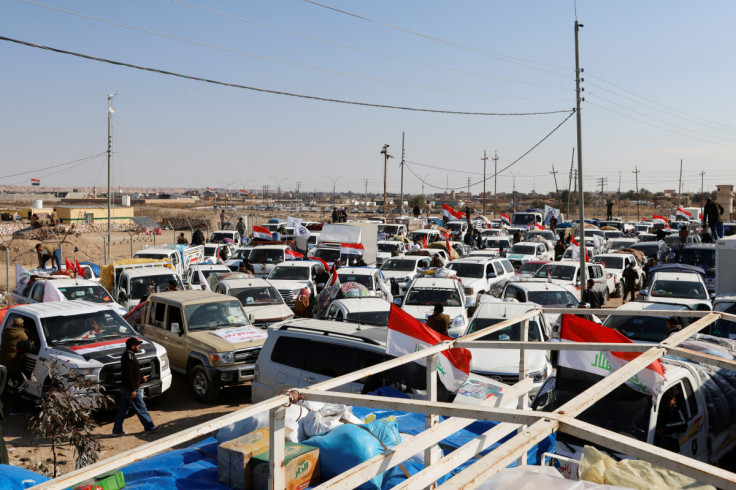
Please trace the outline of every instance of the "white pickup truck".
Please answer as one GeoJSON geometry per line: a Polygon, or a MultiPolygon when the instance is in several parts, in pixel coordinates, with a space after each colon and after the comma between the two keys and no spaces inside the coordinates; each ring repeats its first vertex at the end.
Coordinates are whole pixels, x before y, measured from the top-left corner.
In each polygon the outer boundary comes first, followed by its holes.
{"type": "MultiPolygon", "coordinates": [[[[664,357],[662,361],[666,378],[659,390],[649,394],[642,393],[626,385],[621,386],[587,409],[579,418],[585,422],[589,422],[647,443],[656,445],[711,464],[716,464],[736,446],[736,372],[723,369],[716,370],[694,363],[664,357]],[[671,396],[675,396],[673,404],[666,406],[671,396]]],[[[551,411],[559,407],[600,379],[588,373],[558,366],[557,375],[548,379],[532,404],[535,410],[551,411]]],[[[576,457],[582,449],[561,437],[558,441],[558,448],[569,448],[570,454],[563,455],[576,457]]]]}
{"type": "Polygon", "coordinates": [[[184,289],[180,276],[168,267],[162,267],[160,263],[153,263],[118,265],[113,265],[114,277],[113,297],[129,311],[139,304],[141,297],[147,294],[147,289],[150,284],[154,287],[154,292],[166,291],[169,286],[170,280],[174,282],[180,290],[184,289]]]}
{"type": "Polygon", "coordinates": [[[9,305],[30,304],[54,301],[84,300],[103,305],[116,311],[121,315],[127,313],[127,309],[114,301],[111,294],[103,287],[97,283],[89,280],[72,278],[65,276],[58,276],[40,277],[34,276],[30,282],[19,291],[14,291],[10,294],[9,305]]]}
{"type": "Polygon", "coordinates": [[[148,247],[138,251],[133,254],[133,258],[140,259],[162,260],[168,262],[176,273],[181,277],[185,277],[189,268],[192,264],[201,263],[204,259],[204,247],[200,245],[199,246],[179,245],[160,245],[162,246],[148,247]]]}
{"type": "Polygon", "coordinates": [[[30,341],[29,350],[23,354],[23,373],[30,381],[24,385],[23,394],[32,397],[39,397],[49,376],[47,361],[55,361],[61,370],[84,372],[87,378],[101,383],[107,393],[113,395],[119,388],[121,377],[120,358],[125,349],[125,341],[131,337],[137,337],[143,342],[138,357],[142,374],[149,378],[142,386],[146,397],[159,396],[170,388],[172,380],[168,357],[165,349],[137,333],[114,311],[103,305],[82,300],[78,301],[60,301],[17,306],[9,310],[0,325],[0,332],[17,318],[21,318],[30,341]]]}

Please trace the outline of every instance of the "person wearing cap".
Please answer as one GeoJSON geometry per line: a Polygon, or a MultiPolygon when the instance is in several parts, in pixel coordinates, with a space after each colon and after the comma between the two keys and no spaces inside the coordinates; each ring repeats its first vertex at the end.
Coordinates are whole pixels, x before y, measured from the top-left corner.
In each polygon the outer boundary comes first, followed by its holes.
{"type": "Polygon", "coordinates": [[[434,313],[427,318],[426,324],[431,328],[437,332],[443,335],[448,336],[450,321],[449,316],[443,313],[444,309],[441,304],[437,303],[434,307],[434,313]]]}
{"type": "Polygon", "coordinates": [[[0,364],[6,366],[7,370],[8,378],[18,383],[22,381],[22,374],[21,374],[23,354],[19,350],[19,343],[30,340],[24,328],[24,319],[16,316],[11,325],[5,328],[2,333],[2,337],[0,341],[0,364]]]}
{"type": "Polygon", "coordinates": [[[160,428],[154,424],[143,399],[143,391],[140,387],[141,383],[147,381],[148,377],[142,375],[136,353],[140,352],[141,341],[135,337],[129,337],[126,342],[126,349],[121,356],[121,378],[119,406],[112,432],[114,436],[124,436],[123,425],[128,409],[131,408],[137,415],[146,432],[157,432],[160,428]]]}

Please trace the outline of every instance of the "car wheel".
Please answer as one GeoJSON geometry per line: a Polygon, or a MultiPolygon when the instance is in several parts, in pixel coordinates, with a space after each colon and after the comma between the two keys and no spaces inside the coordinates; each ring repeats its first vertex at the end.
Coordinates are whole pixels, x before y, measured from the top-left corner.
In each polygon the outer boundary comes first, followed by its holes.
{"type": "Polygon", "coordinates": [[[219,395],[219,386],[209,380],[206,370],[203,365],[196,365],[191,370],[189,376],[190,387],[193,395],[198,401],[207,403],[215,401],[219,395]]]}
{"type": "Polygon", "coordinates": [[[623,286],[621,282],[617,282],[616,285],[614,292],[612,296],[615,297],[621,297],[623,293],[623,286]]]}

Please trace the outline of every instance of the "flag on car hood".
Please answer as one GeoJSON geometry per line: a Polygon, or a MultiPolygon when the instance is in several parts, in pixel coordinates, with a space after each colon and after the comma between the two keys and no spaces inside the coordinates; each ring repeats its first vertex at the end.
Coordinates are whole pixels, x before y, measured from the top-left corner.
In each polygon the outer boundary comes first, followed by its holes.
{"type": "Polygon", "coordinates": [[[340,243],[340,255],[351,255],[362,256],[364,252],[364,246],[359,243],[340,243]]]}
{"type": "Polygon", "coordinates": [[[442,207],[444,208],[442,212],[445,219],[447,221],[454,219],[458,220],[465,219],[466,217],[465,213],[455,210],[451,207],[443,203],[442,207]]]}
{"type": "Polygon", "coordinates": [[[272,240],[272,238],[273,238],[271,233],[267,228],[259,226],[253,226],[253,237],[255,238],[268,240],[272,240]]]}
{"type": "MultiPolygon", "coordinates": [[[[452,339],[437,332],[399,308],[392,303],[390,311],[386,352],[390,355],[399,357],[436,344],[443,341],[452,339]]],[[[455,348],[443,351],[439,354],[437,367],[439,378],[448,390],[456,393],[469,377],[470,369],[471,354],[469,350],[462,348],[455,348]]],[[[425,365],[425,359],[423,358],[414,362],[425,365]]]]}
{"type": "MultiPolygon", "coordinates": [[[[559,366],[586,372],[604,377],[622,367],[628,362],[633,360],[641,354],[635,352],[591,351],[569,351],[561,350],[559,356],[559,366]]],[[[560,337],[562,341],[581,342],[633,343],[630,339],[615,330],[571,314],[562,314],[560,337]]],[[[665,379],[664,369],[659,359],[648,366],[627,381],[627,385],[644,394],[651,395],[659,390],[665,379]]]]}

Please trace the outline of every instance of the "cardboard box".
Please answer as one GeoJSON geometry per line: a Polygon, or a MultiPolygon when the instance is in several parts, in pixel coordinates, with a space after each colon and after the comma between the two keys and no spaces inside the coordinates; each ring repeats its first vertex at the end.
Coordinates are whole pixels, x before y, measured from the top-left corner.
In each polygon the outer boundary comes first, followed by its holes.
{"type": "Polygon", "coordinates": [[[257,455],[268,451],[270,442],[269,437],[270,433],[268,428],[261,428],[246,435],[218,445],[218,482],[240,489],[252,489],[252,468],[251,459],[257,455]]]}
{"type": "MultiPolygon", "coordinates": [[[[286,490],[302,490],[318,482],[320,474],[319,467],[319,449],[311,446],[287,442],[285,448],[285,468],[286,490]]],[[[254,456],[252,460],[253,467],[252,472],[254,490],[267,490],[269,485],[269,452],[267,451],[254,456]]]]}

